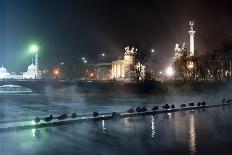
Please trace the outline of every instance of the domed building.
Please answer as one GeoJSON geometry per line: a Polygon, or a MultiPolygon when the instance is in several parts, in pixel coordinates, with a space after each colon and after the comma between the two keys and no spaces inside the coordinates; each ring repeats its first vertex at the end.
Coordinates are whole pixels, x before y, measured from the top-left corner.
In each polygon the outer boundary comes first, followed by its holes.
{"type": "Polygon", "coordinates": [[[3,68],[3,64],[0,68],[0,79],[9,78],[10,74],[10,72],[9,74],[4,66],[3,68]]]}
{"type": "Polygon", "coordinates": [[[23,79],[36,79],[37,78],[36,75],[37,74],[36,65],[35,66],[32,62],[32,64],[28,66],[27,72],[24,72],[23,75],[23,79]]]}

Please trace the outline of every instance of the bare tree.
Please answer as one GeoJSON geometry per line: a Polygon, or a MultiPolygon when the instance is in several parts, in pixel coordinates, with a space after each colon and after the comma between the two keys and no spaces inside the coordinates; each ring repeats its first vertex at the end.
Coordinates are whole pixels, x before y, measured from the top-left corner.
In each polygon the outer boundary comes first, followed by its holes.
{"type": "Polygon", "coordinates": [[[130,53],[130,54],[132,61],[130,65],[129,66],[128,72],[129,72],[131,77],[138,83],[139,83],[144,80],[145,76],[145,67],[146,63],[148,60],[150,53],[149,51],[145,50],[144,51],[140,50],[134,48],[133,52],[130,53]]]}

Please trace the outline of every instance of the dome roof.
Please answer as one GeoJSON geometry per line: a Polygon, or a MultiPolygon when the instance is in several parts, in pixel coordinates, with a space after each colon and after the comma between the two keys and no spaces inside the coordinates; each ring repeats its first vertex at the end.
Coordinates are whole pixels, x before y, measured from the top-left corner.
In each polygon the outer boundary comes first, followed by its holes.
{"type": "Polygon", "coordinates": [[[36,67],[32,62],[32,64],[28,66],[28,71],[33,71],[37,68],[36,67]]]}
{"type": "Polygon", "coordinates": [[[5,67],[3,67],[3,64],[0,68],[0,73],[7,73],[7,71],[5,67]]]}

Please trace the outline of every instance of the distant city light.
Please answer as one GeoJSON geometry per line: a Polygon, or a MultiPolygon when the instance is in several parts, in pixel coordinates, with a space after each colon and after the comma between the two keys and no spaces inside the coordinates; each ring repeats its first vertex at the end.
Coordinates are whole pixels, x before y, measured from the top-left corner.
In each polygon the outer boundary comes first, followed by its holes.
{"type": "Polygon", "coordinates": [[[167,76],[173,76],[174,75],[174,71],[172,67],[168,67],[166,70],[166,71],[167,76]]]}
{"type": "Polygon", "coordinates": [[[82,60],[85,60],[85,57],[82,57],[82,60]]]}
{"type": "Polygon", "coordinates": [[[84,60],[84,63],[87,63],[87,60],[84,60]]]}
{"type": "Polygon", "coordinates": [[[154,53],[155,51],[155,49],[151,49],[151,52],[154,53]]]}
{"type": "Polygon", "coordinates": [[[90,75],[92,78],[94,74],[92,73],[90,75]]]}
{"type": "Polygon", "coordinates": [[[162,74],[164,72],[160,71],[159,74],[162,74]]]}
{"type": "Polygon", "coordinates": [[[100,54],[104,57],[105,55],[105,53],[100,54]]]}

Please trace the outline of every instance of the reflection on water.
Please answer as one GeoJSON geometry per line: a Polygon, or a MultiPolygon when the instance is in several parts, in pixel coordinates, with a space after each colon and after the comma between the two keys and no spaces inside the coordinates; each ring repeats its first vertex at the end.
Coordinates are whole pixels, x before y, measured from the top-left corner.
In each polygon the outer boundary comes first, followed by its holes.
{"type": "Polygon", "coordinates": [[[102,120],[102,132],[105,133],[106,129],[105,124],[105,120],[102,120]]]}
{"type": "Polygon", "coordinates": [[[155,128],[155,120],[153,114],[151,117],[151,137],[154,138],[155,136],[155,131],[156,133],[155,128]]]}
{"type": "Polygon", "coordinates": [[[190,124],[189,131],[189,144],[191,155],[197,154],[196,153],[196,135],[195,122],[194,113],[190,113],[190,117],[189,126],[190,124]]]}
{"type": "MultiPolygon", "coordinates": [[[[82,122],[72,125],[36,129],[11,132],[0,132],[0,154],[18,155],[24,155],[29,153],[37,155],[65,154],[92,155],[90,154],[105,155],[124,155],[159,154],[163,154],[167,155],[172,154],[232,154],[231,146],[232,144],[232,124],[227,122],[232,122],[232,108],[227,107],[210,108],[206,111],[200,110],[170,113],[166,113],[150,116],[144,116],[125,118],[118,120],[104,120],[93,122],[82,122]]],[[[173,99],[166,99],[154,97],[129,96],[116,96],[110,95],[98,96],[94,95],[84,96],[70,96],[66,94],[68,96],[56,96],[52,99],[49,95],[49,102],[44,101],[44,97],[39,96],[34,98],[24,98],[18,97],[0,101],[0,119],[24,118],[34,118],[34,115],[45,116],[51,113],[55,115],[65,113],[70,114],[75,111],[78,114],[95,111],[101,112],[124,111],[130,108],[138,106],[145,106],[149,109],[156,104],[162,104],[168,101],[169,103],[174,102],[178,104],[185,102],[182,97],[173,99]]],[[[195,100],[192,97],[189,101],[195,100]]]]}

